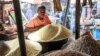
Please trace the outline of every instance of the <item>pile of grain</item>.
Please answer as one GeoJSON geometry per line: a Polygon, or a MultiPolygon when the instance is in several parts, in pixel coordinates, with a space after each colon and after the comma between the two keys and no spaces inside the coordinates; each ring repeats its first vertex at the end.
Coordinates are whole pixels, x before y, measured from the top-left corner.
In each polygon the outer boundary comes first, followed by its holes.
{"type": "Polygon", "coordinates": [[[56,50],[58,51],[54,51],[47,53],[46,53],[43,55],[40,56],[90,56],[90,55],[83,53],[75,51],[68,51],[60,50],[56,50]]]}
{"type": "MultiPolygon", "coordinates": [[[[15,40],[13,40],[6,41],[2,42],[6,44],[4,46],[2,45],[3,46],[1,50],[0,50],[1,53],[0,52],[0,56],[21,56],[21,54],[19,44],[18,39],[14,39],[15,40]],[[6,52],[6,54],[4,54],[3,55],[1,51],[3,51],[5,53],[6,52]],[[7,52],[8,49],[10,51],[7,52]]],[[[26,48],[26,50],[27,56],[35,56],[39,54],[39,53],[42,49],[41,45],[39,43],[28,40],[25,40],[26,48]]]]}
{"type": "Polygon", "coordinates": [[[31,40],[36,41],[50,41],[57,40],[65,38],[69,38],[67,37],[71,36],[71,34],[70,30],[69,30],[63,26],[61,25],[54,25],[51,24],[47,25],[37,31],[33,33],[29,34],[28,38],[31,40]]]}
{"type": "Polygon", "coordinates": [[[97,43],[93,38],[90,32],[87,32],[85,33],[78,39],[71,43],[66,47],[65,51],[68,50],[73,50],[81,52],[88,54],[92,56],[100,56],[100,47],[97,43]]]}

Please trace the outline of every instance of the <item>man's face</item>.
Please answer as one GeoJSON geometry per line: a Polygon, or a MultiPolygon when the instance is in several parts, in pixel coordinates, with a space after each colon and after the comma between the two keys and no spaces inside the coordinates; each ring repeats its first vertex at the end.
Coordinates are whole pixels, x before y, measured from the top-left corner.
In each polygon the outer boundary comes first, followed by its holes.
{"type": "Polygon", "coordinates": [[[45,9],[39,9],[38,12],[38,16],[42,18],[45,16],[45,9]]]}

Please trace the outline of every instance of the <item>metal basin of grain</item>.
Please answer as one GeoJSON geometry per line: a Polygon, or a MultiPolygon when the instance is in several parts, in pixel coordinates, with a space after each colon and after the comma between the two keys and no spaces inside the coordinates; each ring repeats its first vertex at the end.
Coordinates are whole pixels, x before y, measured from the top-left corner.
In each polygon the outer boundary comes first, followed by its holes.
{"type": "Polygon", "coordinates": [[[71,36],[71,32],[65,27],[61,25],[54,25],[48,24],[50,25],[45,26],[37,31],[33,33],[29,34],[28,38],[33,41],[36,41],[40,43],[42,47],[42,52],[40,53],[50,52],[48,51],[56,50],[60,49],[62,46],[62,45],[66,43],[68,38],[71,36]]]}

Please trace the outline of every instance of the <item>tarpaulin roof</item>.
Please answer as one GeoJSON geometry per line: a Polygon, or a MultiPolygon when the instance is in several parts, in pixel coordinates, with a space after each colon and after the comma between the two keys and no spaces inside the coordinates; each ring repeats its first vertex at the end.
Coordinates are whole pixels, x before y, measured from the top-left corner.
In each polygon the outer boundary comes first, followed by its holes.
{"type": "Polygon", "coordinates": [[[96,0],[99,2],[100,2],[100,0],[96,0]]]}
{"type": "MultiPolygon", "coordinates": [[[[18,0],[21,2],[26,2],[34,4],[41,4],[43,2],[47,2],[51,0],[18,0]]],[[[1,1],[7,1],[5,2],[10,1],[14,1],[12,0],[0,0],[1,1]]]]}
{"type": "Polygon", "coordinates": [[[43,2],[48,2],[50,0],[21,0],[19,1],[26,2],[34,4],[41,4],[43,2]]]}

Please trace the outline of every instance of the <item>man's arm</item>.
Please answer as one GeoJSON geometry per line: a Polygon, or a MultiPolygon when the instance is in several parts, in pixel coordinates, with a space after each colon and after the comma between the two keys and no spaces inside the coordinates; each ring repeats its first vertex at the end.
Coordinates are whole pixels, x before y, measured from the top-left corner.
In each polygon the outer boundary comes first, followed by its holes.
{"type": "Polygon", "coordinates": [[[26,27],[24,31],[28,32],[32,32],[38,30],[42,27],[44,26],[42,25],[43,26],[39,26],[32,28],[26,27]]]}

